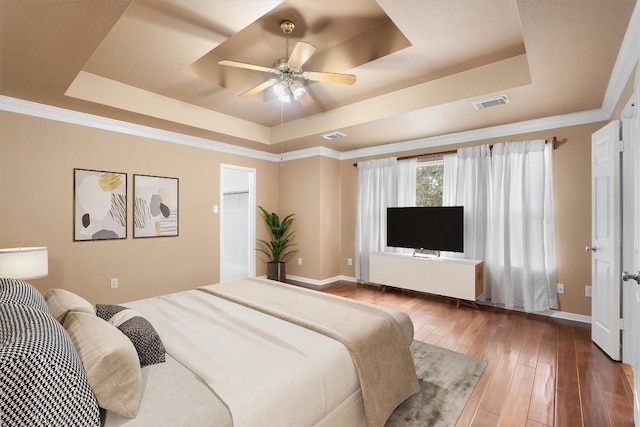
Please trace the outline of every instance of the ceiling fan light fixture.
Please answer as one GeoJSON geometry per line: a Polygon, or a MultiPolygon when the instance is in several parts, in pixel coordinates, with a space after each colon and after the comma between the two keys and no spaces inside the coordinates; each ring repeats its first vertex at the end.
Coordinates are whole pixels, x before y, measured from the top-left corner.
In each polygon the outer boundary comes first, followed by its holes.
{"type": "Polygon", "coordinates": [[[288,78],[286,78],[275,85],[274,85],[273,89],[275,94],[281,102],[290,102],[292,98],[298,100],[304,96],[306,92],[304,87],[299,81],[288,78]]]}
{"type": "Polygon", "coordinates": [[[299,100],[305,93],[305,89],[299,81],[295,80],[291,83],[289,88],[295,100],[299,100]]]}
{"type": "Polygon", "coordinates": [[[286,81],[282,81],[274,85],[273,89],[275,94],[281,102],[290,102],[291,98],[291,91],[289,86],[287,82],[286,81]]]}
{"type": "Polygon", "coordinates": [[[277,78],[266,81],[240,94],[242,98],[253,96],[272,86],[274,93],[281,102],[291,102],[292,98],[305,107],[314,103],[313,97],[306,90],[300,79],[323,82],[338,83],[351,85],[355,83],[356,75],[317,71],[303,71],[302,67],[316,51],[316,47],[309,43],[298,41],[290,53],[289,48],[290,35],[296,26],[291,20],[281,21],[280,27],[285,36],[285,57],[276,60],[271,68],[253,64],[228,60],[219,60],[217,64],[274,74],[280,77],[280,82],[276,83],[277,78]]]}

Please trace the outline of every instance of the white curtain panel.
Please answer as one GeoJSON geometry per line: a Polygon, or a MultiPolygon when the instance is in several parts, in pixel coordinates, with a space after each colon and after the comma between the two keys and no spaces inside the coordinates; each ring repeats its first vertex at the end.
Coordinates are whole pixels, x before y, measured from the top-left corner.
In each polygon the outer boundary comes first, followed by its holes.
{"type": "MultiPolygon", "coordinates": [[[[417,158],[413,158],[398,160],[397,166],[398,168],[398,188],[397,207],[416,207],[416,189],[417,181],[416,177],[417,173],[417,158]]],[[[414,249],[391,247],[385,247],[385,251],[411,254],[415,252],[414,249]]]]}
{"type": "Polygon", "coordinates": [[[553,203],[552,146],[543,140],[494,144],[492,153],[488,215],[488,223],[485,267],[488,271],[489,283],[485,282],[485,294],[493,303],[502,304],[508,308],[522,307],[526,312],[538,312],[557,307],[556,288],[555,241],[553,214],[553,203]]]}
{"type": "Polygon", "coordinates": [[[414,207],[416,204],[416,176],[417,158],[413,157],[413,158],[399,160],[397,161],[398,175],[398,194],[397,207],[414,207]]]}
{"type": "MultiPolygon", "coordinates": [[[[469,259],[484,260],[485,285],[483,294],[480,298],[510,308],[522,308],[528,312],[541,311],[557,308],[555,238],[553,214],[553,148],[543,140],[496,144],[492,151],[488,145],[459,149],[456,155],[444,155],[443,196],[443,206],[465,206],[465,251],[462,257],[469,259]]],[[[461,254],[446,252],[444,256],[461,258],[461,254]]]]}
{"type": "Polygon", "coordinates": [[[397,206],[398,194],[398,176],[397,157],[384,159],[371,160],[358,163],[358,178],[355,247],[355,274],[357,282],[369,282],[369,254],[384,251],[386,244],[386,208],[397,206]]]}
{"type": "Polygon", "coordinates": [[[455,155],[444,155],[443,192],[443,206],[464,206],[464,253],[442,252],[442,256],[481,260],[485,258],[487,223],[487,201],[489,190],[489,178],[491,166],[490,161],[490,149],[487,145],[459,149],[455,155]]]}
{"type": "Polygon", "coordinates": [[[458,158],[457,154],[447,154],[443,156],[443,206],[456,206],[458,182],[458,158]]]}

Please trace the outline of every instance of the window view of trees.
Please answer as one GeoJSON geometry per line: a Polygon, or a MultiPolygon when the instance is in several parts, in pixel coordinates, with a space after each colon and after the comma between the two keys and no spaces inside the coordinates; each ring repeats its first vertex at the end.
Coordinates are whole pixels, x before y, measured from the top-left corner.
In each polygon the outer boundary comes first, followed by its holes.
{"type": "Polygon", "coordinates": [[[442,161],[433,161],[429,162],[419,163],[416,169],[416,206],[442,206],[443,176],[444,165],[442,161]]]}

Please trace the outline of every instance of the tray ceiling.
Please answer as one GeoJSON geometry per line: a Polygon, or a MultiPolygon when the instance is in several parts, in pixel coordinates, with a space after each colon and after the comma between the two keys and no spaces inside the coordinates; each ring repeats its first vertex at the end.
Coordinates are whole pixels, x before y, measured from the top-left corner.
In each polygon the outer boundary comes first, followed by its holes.
{"type": "Polygon", "coordinates": [[[535,0],[450,1],[432,0],[302,0],[266,1],[175,0],[75,2],[41,1],[20,2],[0,0],[0,94],[270,152],[321,146],[344,151],[600,108],[635,2],[631,0],[535,0]],[[269,93],[245,100],[237,95],[273,76],[254,71],[220,66],[217,61],[224,58],[269,67],[285,54],[285,39],[279,26],[284,19],[296,22],[290,45],[303,40],[318,48],[303,69],[356,74],[357,82],[352,86],[318,82],[305,83],[315,102],[307,107],[294,102],[284,105],[269,93]],[[477,111],[470,101],[507,93],[509,104],[477,111]],[[330,142],[321,138],[322,133],[341,131],[348,136],[330,142]]]}

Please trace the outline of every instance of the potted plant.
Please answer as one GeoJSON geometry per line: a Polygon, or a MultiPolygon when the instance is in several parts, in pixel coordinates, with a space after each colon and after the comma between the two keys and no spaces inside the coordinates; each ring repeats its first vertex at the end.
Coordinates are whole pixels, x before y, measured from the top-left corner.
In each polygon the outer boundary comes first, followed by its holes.
{"type": "Polygon", "coordinates": [[[271,237],[270,241],[259,239],[256,240],[264,246],[255,249],[270,257],[267,266],[267,277],[272,280],[276,280],[284,282],[286,278],[285,263],[286,257],[296,251],[290,248],[295,245],[291,242],[294,232],[289,230],[293,222],[293,214],[288,215],[281,220],[276,213],[269,212],[260,206],[258,206],[271,237]]]}

